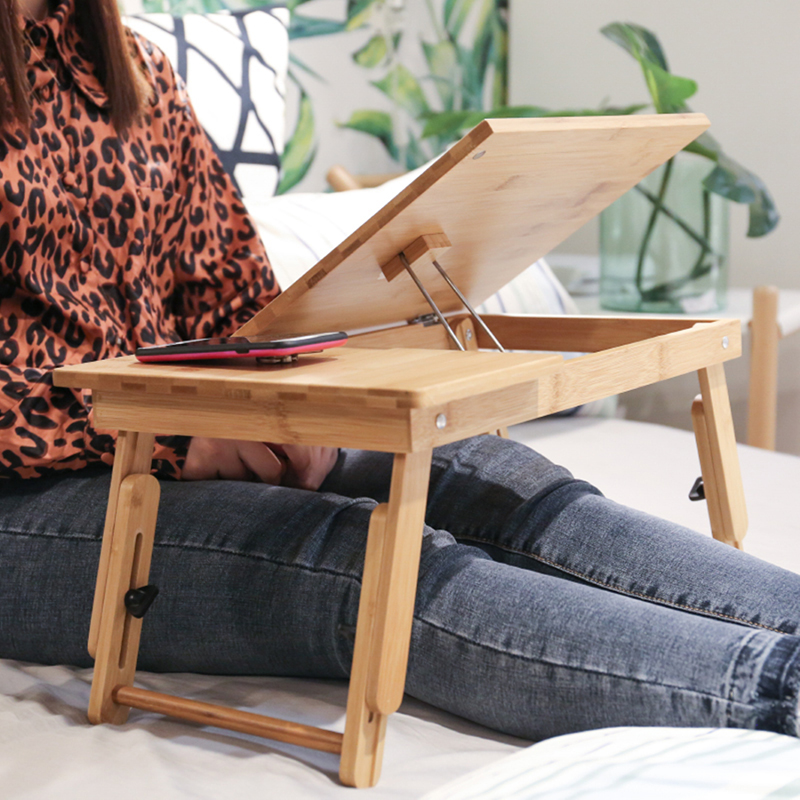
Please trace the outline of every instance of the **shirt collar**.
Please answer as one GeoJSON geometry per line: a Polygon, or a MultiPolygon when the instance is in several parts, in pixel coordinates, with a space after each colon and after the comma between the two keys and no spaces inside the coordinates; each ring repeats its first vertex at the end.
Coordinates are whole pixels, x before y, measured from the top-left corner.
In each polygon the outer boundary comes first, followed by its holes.
{"type": "Polygon", "coordinates": [[[28,34],[34,43],[44,45],[46,37],[52,39],[65,68],[69,73],[78,89],[95,105],[100,108],[107,108],[109,104],[108,96],[96,73],[95,69],[86,52],[80,39],[75,10],[75,0],[52,0],[47,18],[41,21],[28,20],[20,15],[19,19],[21,26],[28,34]]]}

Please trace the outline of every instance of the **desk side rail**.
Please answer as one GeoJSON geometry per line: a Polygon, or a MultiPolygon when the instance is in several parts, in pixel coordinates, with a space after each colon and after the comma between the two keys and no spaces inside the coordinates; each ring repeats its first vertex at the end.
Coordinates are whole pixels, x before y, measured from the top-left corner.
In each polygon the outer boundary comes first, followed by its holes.
{"type": "MultiPolygon", "coordinates": [[[[738,320],[721,319],[715,320],[687,317],[630,317],[567,315],[484,315],[483,319],[492,329],[505,348],[517,350],[552,351],[595,353],[686,330],[699,326],[709,326],[721,322],[740,324],[738,320]]],[[[493,349],[493,344],[478,326],[475,332],[479,348],[493,349]]],[[[469,315],[464,315],[459,319],[470,319],[469,315]]],[[[735,337],[741,339],[740,328],[735,337]]]]}
{"type": "MultiPolygon", "coordinates": [[[[539,378],[538,416],[543,416],[731,360],[741,355],[741,328],[738,319],[723,319],[712,321],[692,319],[631,319],[596,317],[543,317],[497,315],[484,318],[507,349],[557,350],[588,353],[566,361],[560,371],[539,378]]],[[[476,325],[474,332],[480,347],[491,347],[491,342],[476,325]]]]}

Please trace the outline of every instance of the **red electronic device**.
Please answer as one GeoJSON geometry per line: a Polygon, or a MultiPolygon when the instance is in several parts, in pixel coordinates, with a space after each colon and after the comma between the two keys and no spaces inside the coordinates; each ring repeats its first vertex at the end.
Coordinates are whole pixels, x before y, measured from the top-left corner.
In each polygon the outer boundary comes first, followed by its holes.
{"type": "Polygon", "coordinates": [[[348,338],[345,332],[332,332],[265,341],[253,341],[244,337],[225,337],[194,340],[140,348],[136,349],[135,356],[141,362],[168,362],[251,357],[281,360],[296,357],[300,354],[316,352],[345,344],[348,338]]]}

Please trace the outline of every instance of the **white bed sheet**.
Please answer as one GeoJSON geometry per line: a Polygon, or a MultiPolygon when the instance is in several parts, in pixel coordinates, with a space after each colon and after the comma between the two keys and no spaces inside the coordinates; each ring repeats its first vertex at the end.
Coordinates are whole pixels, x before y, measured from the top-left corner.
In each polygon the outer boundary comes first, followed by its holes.
{"type": "MultiPolygon", "coordinates": [[[[710,536],[706,502],[689,502],[688,493],[700,470],[693,434],[679,429],[628,420],[588,418],[556,418],[528,423],[514,428],[514,435],[551,459],[570,468],[576,476],[588,480],[615,501],[673,521],[710,536]]],[[[797,456],[738,445],[750,527],[743,546],[748,553],[800,574],[800,460],[797,456]]]]}
{"type": "Polygon", "coordinates": [[[424,796],[423,800],[613,800],[783,800],[800,797],[800,740],[764,731],[696,728],[629,728],[597,730],[557,737],[533,746],[472,773],[424,796]]]}
{"type": "MultiPolygon", "coordinates": [[[[91,672],[62,666],[44,667],[0,661],[0,799],[5,800],[114,800],[262,798],[321,799],[355,795],[337,782],[337,758],[300,748],[188,724],[133,710],[125,727],[89,726],[85,717],[91,672]]],[[[691,433],[629,421],[589,419],[554,419],[518,426],[512,434],[594,483],[610,497],[708,533],[705,503],[690,503],[685,497],[699,469],[691,433]]],[[[382,780],[368,798],[415,798],[521,750],[528,743],[488,730],[409,699],[390,720],[382,780]]],[[[211,676],[138,674],[137,681],[143,687],[343,730],[346,689],[345,683],[271,678],[222,678],[211,676]]],[[[796,499],[800,478],[800,458],[740,447],[751,523],[746,549],[757,555],[800,573],[800,525],[796,499]]],[[[617,797],[642,796],[618,792],[617,797]]]]}

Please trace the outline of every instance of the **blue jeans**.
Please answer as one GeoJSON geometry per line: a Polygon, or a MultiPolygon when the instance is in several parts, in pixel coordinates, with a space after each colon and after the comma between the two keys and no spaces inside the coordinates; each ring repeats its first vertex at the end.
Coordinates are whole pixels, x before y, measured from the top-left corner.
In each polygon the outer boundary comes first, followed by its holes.
{"type": "MultiPolygon", "coordinates": [[[[675,525],[620,506],[527,447],[495,437],[480,437],[435,450],[406,689],[415,697],[494,728],[532,740],[604,725],[738,726],[798,735],[797,694],[800,677],[800,577],[675,525]]],[[[373,506],[387,498],[391,456],[345,450],[319,493],[240,482],[163,483],[151,578],[162,591],[145,620],[139,666],[149,670],[345,678],[350,669],[368,520],[373,506]]],[[[0,484],[0,657],[48,663],[90,664],[85,648],[110,472],[96,468],[56,477],[0,484]]]]}

